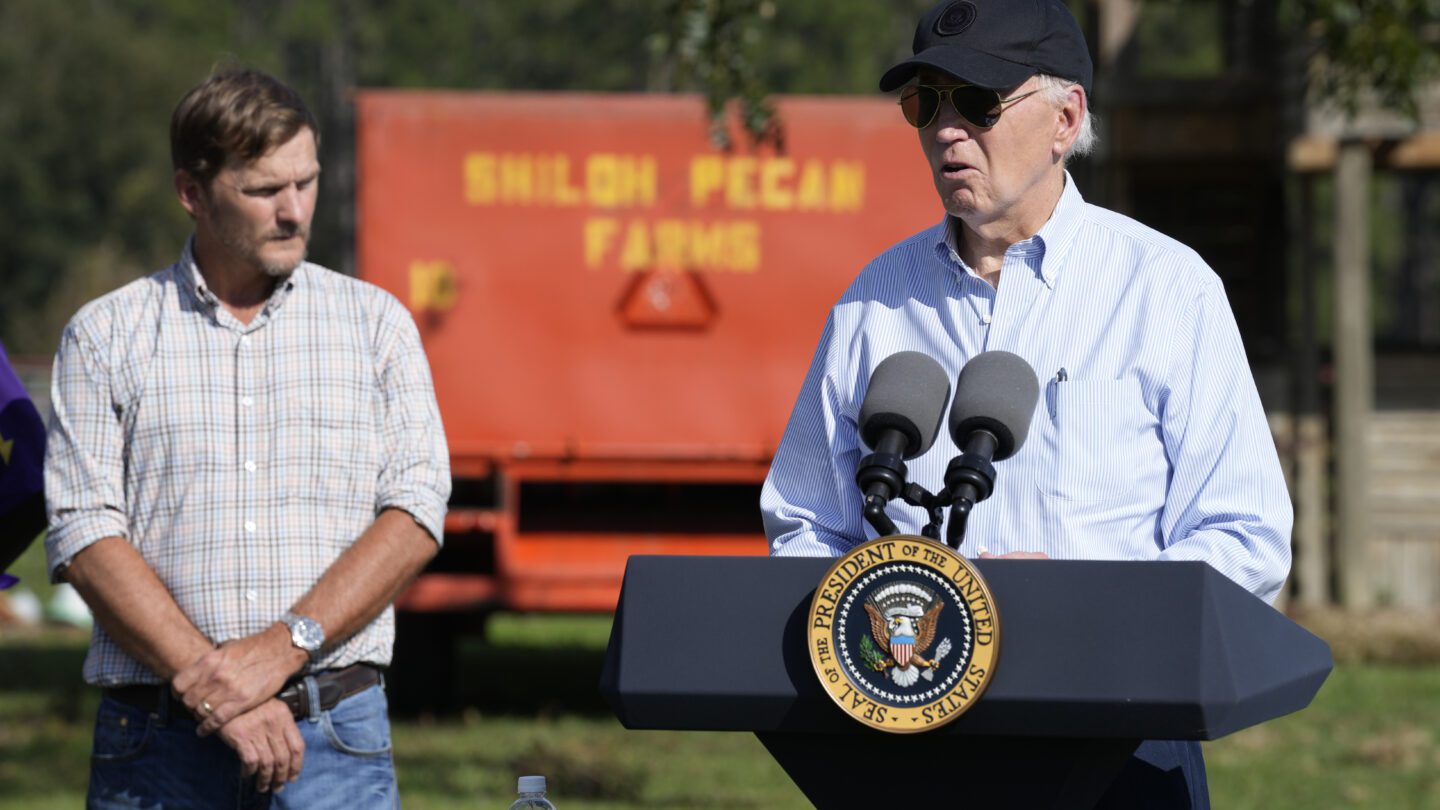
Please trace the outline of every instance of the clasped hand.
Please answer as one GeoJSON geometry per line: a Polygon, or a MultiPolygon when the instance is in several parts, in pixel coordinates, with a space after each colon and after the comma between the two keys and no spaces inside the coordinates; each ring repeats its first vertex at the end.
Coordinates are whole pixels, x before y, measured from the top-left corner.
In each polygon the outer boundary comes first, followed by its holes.
{"type": "Polygon", "coordinates": [[[286,681],[303,663],[303,654],[290,644],[288,636],[276,631],[277,624],[260,633],[225,643],[202,656],[171,679],[172,690],[200,722],[197,732],[201,737],[215,732],[239,754],[246,776],[255,775],[257,790],[279,790],[299,775],[303,760],[304,745],[287,704],[274,698],[286,681]]]}

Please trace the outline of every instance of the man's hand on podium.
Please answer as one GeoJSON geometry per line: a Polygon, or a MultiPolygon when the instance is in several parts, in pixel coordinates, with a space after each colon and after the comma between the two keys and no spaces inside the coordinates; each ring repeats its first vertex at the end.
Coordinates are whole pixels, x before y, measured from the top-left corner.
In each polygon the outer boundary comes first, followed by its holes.
{"type": "Polygon", "coordinates": [[[1048,555],[1043,552],[1031,551],[1020,551],[1012,552],[1001,555],[996,555],[991,553],[986,549],[981,547],[979,557],[982,559],[1049,559],[1048,555]]]}

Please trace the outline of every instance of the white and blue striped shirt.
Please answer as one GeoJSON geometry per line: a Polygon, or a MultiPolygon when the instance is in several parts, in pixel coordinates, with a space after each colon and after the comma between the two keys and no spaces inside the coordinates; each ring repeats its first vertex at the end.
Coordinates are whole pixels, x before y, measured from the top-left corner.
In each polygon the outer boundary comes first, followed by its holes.
{"type": "MultiPolygon", "coordinates": [[[[774,556],[834,556],[876,535],[862,517],[862,497],[854,481],[858,460],[868,452],[857,434],[857,416],[874,367],[896,351],[917,350],[937,359],[953,380],[968,359],[985,350],[1008,350],[1028,360],[1041,379],[1041,395],[1025,444],[1015,456],[996,464],[996,490],[970,514],[963,553],[1041,551],[1056,559],[1202,560],[1267,601],[1274,601],[1289,570],[1292,509],[1270,432],[1221,281],[1193,250],[1122,215],[1085,203],[1070,177],[1051,218],[1036,235],[1007,249],[997,290],[963,266],[945,221],[890,248],[864,269],[833,308],[763,489],[761,507],[774,556]]],[[[909,480],[939,492],[946,466],[959,452],[944,428],[931,450],[908,463],[909,480]]],[[[923,510],[896,500],[886,510],[903,533],[917,534],[927,520],[923,510]]]]}

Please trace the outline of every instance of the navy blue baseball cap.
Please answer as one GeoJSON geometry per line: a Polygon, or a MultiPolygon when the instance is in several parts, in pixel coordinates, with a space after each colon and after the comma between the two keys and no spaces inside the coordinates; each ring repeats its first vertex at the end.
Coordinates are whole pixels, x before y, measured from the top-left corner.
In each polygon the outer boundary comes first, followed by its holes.
{"type": "Polygon", "coordinates": [[[997,90],[1017,86],[1038,72],[1080,83],[1088,95],[1091,91],[1093,68],[1087,44],[1075,18],[1060,0],[944,0],[924,15],[917,26],[912,49],[914,56],[891,67],[879,80],[880,89],[889,93],[913,78],[921,67],[932,67],[974,85],[997,90]]]}

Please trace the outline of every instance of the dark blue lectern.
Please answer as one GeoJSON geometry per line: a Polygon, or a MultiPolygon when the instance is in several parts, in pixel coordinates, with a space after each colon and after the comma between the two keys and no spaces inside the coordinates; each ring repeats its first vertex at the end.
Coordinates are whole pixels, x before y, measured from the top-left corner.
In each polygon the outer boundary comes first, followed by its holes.
{"type": "Polygon", "coordinates": [[[632,729],[752,730],[816,807],[885,807],[896,801],[896,784],[882,774],[905,772],[909,799],[942,807],[1091,807],[1104,794],[1142,740],[1209,740],[1300,709],[1309,704],[1333,665],[1328,645],[1203,563],[983,560],[976,564],[993,591],[1001,630],[998,668],[988,690],[968,713],[941,729],[918,735],[893,735],[871,730],[844,715],[821,688],[807,655],[805,621],[811,598],[832,560],[725,557],[636,556],[628,564],[600,688],[623,725],[632,729]]]}

